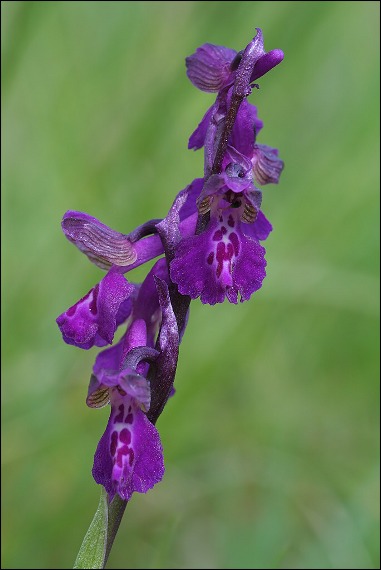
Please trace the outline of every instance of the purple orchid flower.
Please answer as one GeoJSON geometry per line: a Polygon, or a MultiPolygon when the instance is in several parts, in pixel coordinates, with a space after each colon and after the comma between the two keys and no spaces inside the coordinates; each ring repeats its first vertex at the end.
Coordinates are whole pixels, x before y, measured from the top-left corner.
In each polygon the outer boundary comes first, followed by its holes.
{"type": "MultiPolygon", "coordinates": [[[[104,486],[111,501],[116,492],[125,500],[129,500],[134,491],[144,493],[160,481],[164,473],[164,466],[161,442],[157,430],[148,419],[146,414],[150,406],[151,395],[149,383],[139,368],[146,368],[146,364],[139,361],[135,368],[123,364],[123,348],[128,345],[127,354],[134,349],[142,352],[139,356],[143,358],[152,357],[146,349],[147,335],[146,323],[142,318],[132,322],[122,342],[102,353],[98,356],[90,383],[87,402],[90,407],[100,407],[110,402],[111,406],[111,414],[105,431],[98,445],[94,458],[93,475],[96,482],[104,486]]],[[[151,349],[154,357],[156,351],[151,349]]]]}
{"type": "MultiPolygon", "coordinates": [[[[211,172],[223,126],[230,105],[239,66],[244,53],[209,44],[205,44],[186,60],[188,77],[196,87],[204,91],[213,92],[218,92],[216,102],[206,113],[198,126],[189,139],[188,148],[196,150],[205,146],[205,177],[209,176],[211,172]]],[[[229,139],[229,144],[252,161],[254,175],[258,184],[277,183],[284,164],[278,157],[278,150],[262,145],[256,144],[256,138],[263,125],[262,121],[257,117],[257,109],[245,99],[240,106],[229,139]]],[[[269,71],[283,60],[283,52],[277,49],[267,53],[264,51],[262,30],[257,29],[257,35],[247,47],[245,52],[252,51],[249,73],[249,82],[246,86],[248,95],[251,89],[250,85],[269,71]]]]}
{"type": "Polygon", "coordinates": [[[101,347],[112,343],[115,331],[128,317],[131,311],[131,297],[135,290],[135,286],[129,283],[118,271],[111,269],[103,279],[80,300],[57,318],[57,323],[62,333],[65,342],[83,349],[88,349],[95,345],[101,347]]]}
{"type": "MultiPolygon", "coordinates": [[[[260,210],[261,194],[253,185],[251,169],[245,170],[248,164],[230,162],[222,174],[211,176],[205,184],[198,200],[203,213],[210,212],[210,220],[206,229],[202,233],[182,239],[177,245],[174,258],[170,266],[171,279],[177,284],[180,293],[188,295],[193,299],[200,296],[202,303],[212,304],[224,302],[225,296],[231,303],[237,303],[239,292],[243,301],[249,299],[252,293],[260,288],[265,275],[266,262],[264,257],[265,251],[258,241],[266,239],[273,228],[260,210]]],[[[195,181],[194,185],[200,185],[199,181],[195,181]]]]}
{"type": "MultiPolygon", "coordinates": [[[[237,71],[244,52],[242,51],[238,53],[235,50],[211,44],[204,44],[195,51],[195,53],[186,58],[187,75],[190,80],[198,89],[208,92],[218,92],[227,87],[233,84],[237,76],[237,71]]],[[[261,29],[257,28],[257,34],[247,47],[255,52],[255,63],[252,67],[249,79],[248,85],[252,83],[264,75],[283,60],[284,55],[282,51],[278,49],[266,53],[264,49],[263,35],[261,29]]]]}
{"type": "Polygon", "coordinates": [[[176,368],[179,340],[176,322],[169,298],[167,284],[156,275],[161,273],[168,278],[168,272],[160,259],[147,277],[134,304],[132,321],[125,335],[118,344],[104,351],[98,355],[91,378],[87,400],[88,406],[98,408],[111,403],[111,413],[106,429],[98,445],[94,458],[93,475],[96,482],[104,486],[111,501],[116,492],[125,500],[129,500],[133,492],[145,493],[163,478],[164,471],[163,452],[158,431],[147,416],[151,403],[151,388],[147,376],[149,362],[156,362],[160,367],[160,357],[164,362],[164,372],[172,385],[176,368]],[[161,322],[161,332],[157,351],[154,347],[153,337],[149,330],[153,323],[156,329],[161,322]]]}

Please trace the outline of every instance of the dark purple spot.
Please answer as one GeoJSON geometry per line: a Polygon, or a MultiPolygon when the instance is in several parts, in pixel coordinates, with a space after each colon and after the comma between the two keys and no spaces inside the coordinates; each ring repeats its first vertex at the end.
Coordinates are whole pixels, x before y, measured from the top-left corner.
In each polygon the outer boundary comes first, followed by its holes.
{"type": "Polygon", "coordinates": [[[82,303],[89,297],[93,290],[92,288],[86,295],[79,300],[76,304],[71,307],[66,311],[66,315],[70,317],[74,315],[78,306],[82,303]]]}
{"type": "Polygon", "coordinates": [[[229,260],[233,257],[234,252],[233,245],[230,243],[228,243],[227,246],[227,250],[225,258],[229,260]]]}
{"type": "Polygon", "coordinates": [[[120,453],[120,451],[118,451],[116,459],[116,465],[121,468],[123,467],[123,454],[120,453]]]}
{"type": "Polygon", "coordinates": [[[111,456],[114,456],[116,452],[118,440],[118,435],[116,431],[113,431],[111,435],[110,448],[110,452],[111,456]]]}
{"type": "Polygon", "coordinates": [[[128,409],[128,412],[131,412],[132,409],[131,404],[128,409]]]}
{"type": "Polygon", "coordinates": [[[121,442],[128,445],[131,441],[131,432],[126,428],[124,428],[120,433],[119,438],[121,442]]]}
{"type": "Polygon", "coordinates": [[[129,462],[130,466],[132,466],[134,459],[134,452],[132,448],[129,448],[128,452],[129,454],[129,462]]]}
{"type": "Polygon", "coordinates": [[[212,265],[214,258],[214,252],[212,252],[214,251],[210,252],[207,258],[207,263],[210,265],[212,265]]]}
{"type": "Polygon", "coordinates": [[[125,423],[130,424],[134,423],[133,422],[133,415],[132,413],[128,413],[127,417],[126,415],[125,423]]]}
{"type": "Polygon", "coordinates": [[[225,244],[222,242],[221,242],[217,244],[216,258],[218,262],[219,263],[223,262],[223,261],[225,257],[225,244]]]}
{"type": "Polygon", "coordinates": [[[119,413],[115,416],[114,421],[114,423],[119,423],[123,422],[124,410],[124,405],[122,404],[118,407],[119,413]]]}
{"type": "Polygon", "coordinates": [[[119,454],[123,455],[127,455],[129,452],[129,447],[126,445],[124,445],[118,449],[118,456],[119,454]]]}
{"type": "Polygon", "coordinates": [[[66,313],[67,316],[70,317],[74,315],[76,311],[78,303],[74,305],[67,310],[66,313]]]}
{"type": "Polygon", "coordinates": [[[221,229],[222,234],[225,235],[227,232],[227,230],[225,226],[222,226],[221,229]]]}
{"type": "Polygon", "coordinates": [[[236,256],[239,254],[240,248],[240,244],[239,239],[236,233],[235,234],[234,232],[229,235],[229,239],[233,245],[234,249],[234,252],[236,256]]]}
{"type": "Polygon", "coordinates": [[[225,243],[221,242],[217,244],[217,246],[216,259],[218,263],[216,270],[216,274],[217,278],[219,278],[222,272],[224,259],[227,259],[227,254],[225,250],[225,243]]]}
{"type": "Polygon", "coordinates": [[[223,236],[221,230],[217,230],[214,234],[212,238],[214,242],[215,241],[221,241],[223,236]]]}
{"type": "Polygon", "coordinates": [[[98,284],[94,287],[93,292],[93,298],[89,306],[90,312],[95,315],[97,314],[97,300],[99,289],[99,284],[98,284]]]}
{"type": "Polygon", "coordinates": [[[230,227],[234,227],[235,225],[235,223],[232,215],[229,215],[227,222],[230,227]]]}

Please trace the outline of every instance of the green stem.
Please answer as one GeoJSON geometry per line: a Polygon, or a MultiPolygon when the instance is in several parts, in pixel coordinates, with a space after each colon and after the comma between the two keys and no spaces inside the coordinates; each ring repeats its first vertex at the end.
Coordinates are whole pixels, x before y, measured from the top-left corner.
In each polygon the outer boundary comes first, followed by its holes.
{"type": "Polygon", "coordinates": [[[107,537],[107,541],[103,569],[106,564],[118,530],[121,523],[124,512],[128,502],[120,498],[118,494],[116,494],[113,500],[109,505],[108,510],[108,518],[107,537]]]}

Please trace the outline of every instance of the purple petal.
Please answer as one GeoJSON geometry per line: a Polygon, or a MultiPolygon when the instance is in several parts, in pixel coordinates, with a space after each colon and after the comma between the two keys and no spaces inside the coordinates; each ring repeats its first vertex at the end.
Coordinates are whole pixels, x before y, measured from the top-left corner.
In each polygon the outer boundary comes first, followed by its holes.
{"type": "Polygon", "coordinates": [[[134,286],[128,283],[124,276],[114,270],[110,270],[100,283],[90,290],[88,294],[62,314],[56,320],[65,342],[83,349],[88,349],[95,345],[100,347],[112,343],[117,324],[117,316],[120,306],[134,291],[134,286]]]}
{"type": "Polygon", "coordinates": [[[116,493],[123,499],[128,501],[134,492],[145,493],[163,478],[164,472],[163,450],[158,432],[132,398],[128,396],[121,396],[117,391],[113,389],[112,400],[112,410],[107,427],[99,443],[94,457],[93,476],[97,483],[103,485],[111,501],[116,493]]]}
{"type": "Polygon", "coordinates": [[[253,160],[252,158],[254,178],[260,186],[270,183],[278,184],[280,175],[284,167],[284,163],[278,156],[278,150],[267,146],[258,144],[254,146],[253,160]]]}
{"type": "Polygon", "coordinates": [[[245,235],[255,240],[263,241],[266,240],[273,228],[271,224],[265,216],[260,209],[254,222],[250,224],[242,224],[242,230],[245,235]]]}
{"type": "Polygon", "coordinates": [[[209,228],[200,235],[190,237],[184,240],[178,245],[175,258],[172,262],[170,271],[172,279],[178,286],[180,292],[194,299],[200,296],[202,302],[213,305],[224,301],[225,295],[230,302],[237,303],[238,293],[241,293],[242,300],[247,300],[254,291],[260,288],[265,275],[264,247],[243,233],[242,225],[229,210],[217,220],[211,221],[209,228]]]}
{"type": "Polygon", "coordinates": [[[150,388],[149,384],[147,380],[144,376],[137,374],[132,374],[126,371],[124,375],[120,375],[120,380],[119,385],[124,391],[138,403],[144,412],[148,411],[150,407],[151,395],[150,388]]]}
{"type": "Polygon", "coordinates": [[[93,367],[93,371],[95,376],[99,376],[102,370],[119,370],[122,365],[123,359],[124,335],[115,345],[104,350],[100,352],[97,356],[93,367]]]}
{"type": "Polygon", "coordinates": [[[191,82],[198,88],[203,91],[210,92],[216,92],[220,90],[229,83],[229,79],[231,75],[231,71],[230,66],[235,57],[237,52],[234,50],[211,44],[205,44],[195,50],[197,51],[186,59],[187,75],[191,82]]]}
{"type": "Polygon", "coordinates": [[[186,189],[187,191],[187,196],[186,200],[184,204],[181,208],[179,212],[180,216],[180,220],[182,221],[189,217],[198,212],[196,203],[197,199],[201,192],[203,188],[204,182],[204,178],[195,179],[186,189]]]}
{"type": "Polygon", "coordinates": [[[206,181],[203,187],[201,192],[196,201],[199,213],[203,214],[210,210],[211,205],[213,196],[219,195],[225,192],[225,178],[223,174],[212,174],[206,181]]]}
{"type": "Polygon", "coordinates": [[[140,372],[145,373],[148,367],[141,361],[152,361],[157,359],[158,351],[152,348],[143,345],[146,335],[146,329],[144,321],[133,321],[126,334],[115,347],[107,349],[98,355],[95,363],[90,381],[86,403],[90,407],[100,408],[108,403],[108,392],[111,387],[119,386],[132,397],[147,411],[150,406],[150,393],[149,384],[144,376],[140,372]],[[130,348],[126,359],[124,356],[126,343],[134,348],[130,348]],[[136,331],[144,325],[140,333],[136,331]]]}
{"type": "Polygon", "coordinates": [[[188,149],[198,150],[204,146],[207,132],[212,116],[215,110],[215,105],[212,105],[207,111],[198,126],[192,134],[189,139],[188,145],[188,149]]]}
{"type": "Polygon", "coordinates": [[[124,360],[125,355],[130,349],[147,345],[147,322],[142,318],[138,318],[134,313],[134,317],[129,327],[128,328],[124,337],[123,360],[124,360]]]}
{"type": "MultiPolygon", "coordinates": [[[[249,300],[252,294],[260,288],[266,275],[265,269],[266,261],[264,257],[265,253],[265,249],[256,241],[248,237],[241,233],[240,243],[242,248],[240,255],[237,256],[236,264],[234,270],[234,286],[231,292],[235,299],[238,291],[241,296],[240,302],[249,300]]],[[[227,293],[229,301],[234,303],[233,296],[231,299],[227,293]]]]}
{"type": "Polygon", "coordinates": [[[244,175],[251,174],[252,164],[250,158],[243,154],[236,148],[228,144],[223,163],[225,169],[228,164],[233,163],[240,167],[241,173],[237,171],[236,175],[240,175],[240,176],[244,175]]]}
{"type": "Polygon", "coordinates": [[[117,327],[124,323],[129,317],[131,314],[133,305],[133,301],[132,296],[131,297],[122,302],[118,310],[118,312],[116,316],[116,323],[117,327]]]}
{"type": "Polygon", "coordinates": [[[232,147],[233,147],[243,155],[251,159],[253,153],[256,136],[263,126],[263,122],[257,117],[257,111],[256,107],[244,99],[239,108],[236,119],[229,141],[232,147]]]}
{"type": "MultiPolygon", "coordinates": [[[[224,183],[226,188],[236,193],[247,192],[254,189],[253,180],[250,161],[242,157],[243,161],[238,158],[236,162],[232,162],[227,165],[223,174],[224,183]],[[246,168],[250,163],[250,168],[246,170],[246,168]]],[[[234,154],[239,155],[236,151],[234,154]]]]}
{"type": "Polygon", "coordinates": [[[248,203],[254,208],[255,212],[259,211],[261,206],[262,200],[262,192],[253,186],[250,190],[246,192],[245,196],[248,203]]]}
{"type": "Polygon", "coordinates": [[[90,260],[102,269],[109,269],[112,265],[123,266],[128,266],[135,262],[137,258],[137,254],[134,247],[126,235],[122,234],[111,229],[95,218],[85,213],[73,211],[69,211],[65,213],[62,222],[62,228],[64,233],[68,240],[78,247],[90,260]]]}
{"type": "Polygon", "coordinates": [[[250,224],[242,224],[242,230],[245,236],[249,237],[255,240],[263,241],[269,237],[269,235],[273,228],[269,221],[261,210],[259,210],[255,221],[250,224]]]}
{"type": "Polygon", "coordinates": [[[137,256],[135,262],[127,266],[122,266],[120,270],[124,273],[128,272],[145,263],[164,253],[164,249],[160,238],[158,234],[155,234],[141,239],[133,244],[137,256]]]}
{"type": "MultiPolygon", "coordinates": [[[[102,370],[101,374],[97,379],[100,384],[95,390],[96,382],[93,380],[90,381],[89,394],[93,403],[95,396],[98,396],[100,390],[102,391],[107,388],[112,391],[116,387],[117,387],[119,394],[126,394],[135,400],[144,411],[149,411],[151,396],[149,383],[145,377],[136,373],[132,368],[126,368],[118,372],[102,370]]],[[[92,405],[91,407],[96,407],[92,405]]]]}
{"type": "MultiPolygon", "coordinates": [[[[166,281],[169,280],[166,258],[163,258],[158,260],[147,275],[140,288],[139,294],[136,301],[134,309],[134,319],[142,319],[145,321],[147,328],[147,344],[152,346],[161,321],[161,314],[159,300],[154,279],[155,275],[166,281]]],[[[132,347],[130,346],[128,350],[132,347]]]]}
{"type": "Polygon", "coordinates": [[[253,82],[264,75],[273,68],[278,65],[282,61],[284,57],[284,53],[280,49],[276,49],[264,54],[256,63],[253,70],[250,80],[250,82],[253,82]]]}

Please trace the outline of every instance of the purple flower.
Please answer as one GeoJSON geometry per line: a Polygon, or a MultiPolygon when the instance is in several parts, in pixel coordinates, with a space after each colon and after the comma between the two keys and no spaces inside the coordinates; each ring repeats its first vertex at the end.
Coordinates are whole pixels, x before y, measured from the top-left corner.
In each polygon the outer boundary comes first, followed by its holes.
{"type": "Polygon", "coordinates": [[[182,240],[177,247],[175,259],[171,263],[171,278],[178,286],[180,293],[187,295],[194,299],[200,296],[202,303],[212,304],[224,302],[225,296],[231,303],[237,303],[239,293],[242,301],[248,300],[253,292],[259,289],[266,274],[265,270],[266,262],[264,258],[265,249],[258,243],[258,239],[265,239],[271,230],[271,226],[262,214],[257,218],[261,223],[255,222],[250,230],[246,229],[250,225],[242,223],[234,211],[227,209],[219,212],[210,222],[206,230],[202,233],[182,240]],[[263,232],[263,226],[268,227],[263,232]]]}
{"type": "Polygon", "coordinates": [[[135,287],[127,281],[123,275],[112,269],[108,272],[106,276],[80,300],[57,318],[57,322],[65,342],[83,349],[88,349],[95,345],[101,347],[112,343],[116,328],[127,319],[131,311],[131,295],[135,292],[135,287]]]}
{"type": "MultiPolygon", "coordinates": [[[[243,52],[238,53],[234,50],[211,44],[205,44],[197,49],[195,53],[186,58],[187,75],[191,82],[198,88],[203,91],[210,92],[218,92],[234,83],[243,52]]],[[[264,47],[262,31],[257,27],[257,34],[250,44],[246,47],[255,53],[255,64],[252,70],[249,83],[251,83],[265,74],[282,61],[284,56],[282,51],[278,49],[266,53],[264,47]]]]}
{"type": "MultiPolygon", "coordinates": [[[[199,297],[203,303],[212,304],[223,302],[226,297],[231,303],[237,303],[239,294],[241,302],[249,299],[253,292],[259,289],[266,274],[265,250],[257,241],[267,239],[272,227],[260,210],[262,194],[253,184],[252,162],[233,148],[228,146],[223,162],[223,172],[212,175],[205,181],[197,201],[200,214],[210,213],[210,221],[204,232],[181,240],[177,245],[174,258],[170,266],[171,278],[178,286],[180,293],[188,295],[193,299],[199,297]]],[[[200,181],[194,181],[193,186],[201,187],[200,181]]]]}
{"type": "Polygon", "coordinates": [[[152,269],[141,286],[137,297],[133,303],[131,322],[124,336],[118,344],[100,353],[96,360],[91,378],[87,400],[88,406],[98,408],[110,403],[111,407],[110,417],[105,431],[98,445],[94,458],[93,475],[96,482],[104,486],[111,501],[116,492],[125,500],[129,500],[133,492],[145,493],[162,479],[164,472],[163,451],[158,432],[147,416],[151,406],[152,393],[150,383],[147,377],[149,362],[155,362],[155,366],[165,377],[168,383],[165,401],[171,394],[177,361],[179,340],[176,322],[170,302],[167,286],[164,280],[160,279],[159,274],[168,280],[168,273],[164,260],[159,260],[152,269]],[[161,324],[158,349],[154,348],[154,331],[161,324]]]}
{"type": "Polygon", "coordinates": [[[111,501],[116,492],[125,500],[129,500],[134,491],[145,492],[162,479],[164,471],[162,448],[158,432],[148,419],[145,413],[149,410],[151,397],[149,382],[141,373],[148,368],[140,359],[156,358],[156,351],[145,346],[147,339],[147,329],[144,319],[139,319],[132,322],[123,340],[114,347],[105,351],[98,356],[90,383],[87,401],[89,406],[98,408],[110,402],[111,406],[110,417],[105,431],[98,445],[94,458],[93,475],[96,482],[103,485],[108,493],[111,501]],[[134,368],[124,365],[123,348],[128,345],[127,355],[134,350],[134,368]]]}
{"type": "MultiPolygon", "coordinates": [[[[163,452],[158,431],[151,423],[141,408],[139,400],[131,396],[118,385],[110,390],[111,414],[105,431],[99,443],[94,457],[93,476],[97,483],[103,485],[111,501],[117,492],[122,499],[129,501],[133,492],[145,493],[163,478],[164,472],[163,452]]],[[[134,375],[125,376],[125,385],[134,380],[134,375]]]]}
{"type": "Polygon", "coordinates": [[[148,419],[146,414],[150,406],[151,394],[148,380],[140,373],[148,367],[140,358],[156,358],[155,351],[145,346],[147,339],[147,329],[144,319],[139,319],[132,322],[124,338],[118,345],[106,350],[98,356],[90,383],[87,402],[90,407],[101,407],[107,403],[111,403],[111,412],[106,429],[98,444],[94,457],[93,476],[96,482],[104,486],[111,501],[116,492],[125,500],[129,500],[133,492],[146,492],[162,479],[164,472],[162,448],[158,432],[148,419]],[[134,368],[124,365],[123,348],[128,345],[127,355],[135,349],[134,368]]]}
{"type": "MultiPolygon", "coordinates": [[[[280,175],[284,167],[284,163],[278,156],[278,150],[265,145],[257,144],[256,139],[259,132],[263,127],[263,123],[257,116],[257,108],[245,99],[240,106],[229,140],[229,145],[250,161],[255,181],[260,185],[271,183],[278,183],[280,175]]],[[[206,170],[206,177],[210,174],[215,154],[215,137],[218,127],[220,111],[218,105],[213,105],[207,112],[189,140],[188,148],[197,150],[205,146],[206,170]]]]}
{"type": "MultiPolygon", "coordinates": [[[[269,71],[283,60],[283,51],[277,50],[265,53],[263,43],[263,36],[261,30],[257,29],[257,35],[246,49],[238,54],[232,50],[209,44],[204,45],[197,49],[196,53],[187,58],[187,73],[192,82],[199,88],[206,91],[214,91],[218,92],[215,104],[207,111],[199,125],[189,139],[188,148],[196,150],[205,146],[205,163],[204,174],[207,179],[211,175],[216,155],[216,150],[220,144],[227,114],[231,104],[233,93],[241,92],[246,96],[251,92],[251,83],[269,71]],[[240,75],[242,60],[242,78],[240,75]]],[[[254,177],[258,184],[277,183],[284,164],[278,157],[276,149],[256,144],[256,136],[264,125],[257,116],[257,108],[244,99],[238,108],[234,124],[231,130],[228,142],[232,147],[252,161],[254,177]]]]}

